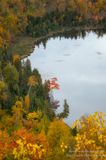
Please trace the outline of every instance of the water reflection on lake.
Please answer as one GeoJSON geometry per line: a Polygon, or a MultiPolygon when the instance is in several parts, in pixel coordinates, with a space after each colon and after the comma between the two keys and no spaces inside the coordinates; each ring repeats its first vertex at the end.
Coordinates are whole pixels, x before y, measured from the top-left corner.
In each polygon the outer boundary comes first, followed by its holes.
{"type": "MultiPolygon", "coordinates": [[[[37,68],[41,74],[43,79],[49,79],[53,77],[57,77],[60,85],[60,90],[53,93],[56,99],[60,100],[60,104],[62,105],[65,98],[68,102],[70,106],[70,114],[66,121],[69,125],[73,120],[77,119],[83,115],[84,115],[97,111],[101,111],[106,112],[106,36],[104,33],[103,37],[99,37],[94,33],[91,32],[86,34],[85,38],[81,38],[79,37],[76,39],[55,38],[55,39],[51,38],[51,39],[47,41],[46,48],[41,44],[40,43],[39,47],[35,46],[35,49],[33,53],[29,58],[31,60],[32,68],[37,68]]],[[[61,107],[58,109],[60,110],[63,108],[61,107]]]]}

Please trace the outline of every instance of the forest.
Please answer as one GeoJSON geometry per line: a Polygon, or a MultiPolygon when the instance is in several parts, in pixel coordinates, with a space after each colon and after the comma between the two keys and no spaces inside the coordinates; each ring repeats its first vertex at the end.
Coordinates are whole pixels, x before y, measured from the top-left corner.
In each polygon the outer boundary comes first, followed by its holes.
{"type": "Polygon", "coordinates": [[[14,46],[18,38],[22,36],[27,36],[35,38],[45,36],[49,33],[67,28],[73,28],[77,27],[86,28],[106,28],[106,0],[52,0],[54,1],[46,0],[0,0],[0,160],[78,160],[105,160],[106,156],[106,128],[105,113],[99,112],[86,116],[88,117],[83,116],[71,126],[69,126],[64,122],[64,118],[67,118],[70,112],[67,100],[64,100],[63,112],[57,114],[56,111],[59,106],[59,102],[49,94],[54,90],[59,90],[58,77],[54,77],[43,82],[40,73],[36,68],[32,70],[29,59],[23,60],[21,55],[18,53],[11,52],[11,46],[14,46]]]}

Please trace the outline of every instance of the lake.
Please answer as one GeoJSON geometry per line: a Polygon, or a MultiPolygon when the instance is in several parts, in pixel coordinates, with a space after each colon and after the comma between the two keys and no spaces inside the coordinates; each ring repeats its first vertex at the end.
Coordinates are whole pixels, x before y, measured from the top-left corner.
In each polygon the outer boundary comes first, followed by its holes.
{"type": "Polygon", "coordinates": [[[87,115],[94,112],[99,111],[106,112],[106,35],[105,33],[102,37],[98,37],[98,35],[92,32],[86,32],[86,33],[85,37],[79,36],[76,38],[68,38],[62,37],[50,38],[46,43],[46,47],[44,47],[43,43],[39,43],[41,44],[39,46],[35,46],[35,48],[33,52],[28,58],[29,58],[31,62],[32,68],[37,68],[41,74],[44,81],[46,79],[51,79],[52,77],[56,77],[58,78],[58,82],[60,85],[60,90],[54,91],[52,93],[54,97],[60,101],[60,106],[57,112],[61,111],[63,105],[64,99],[67,99],[67,101],[70,106],[70,113],[69,117],[65,120],[67,124],[70,124],[75,120],[79,118],[83,115],[87,115]]]}

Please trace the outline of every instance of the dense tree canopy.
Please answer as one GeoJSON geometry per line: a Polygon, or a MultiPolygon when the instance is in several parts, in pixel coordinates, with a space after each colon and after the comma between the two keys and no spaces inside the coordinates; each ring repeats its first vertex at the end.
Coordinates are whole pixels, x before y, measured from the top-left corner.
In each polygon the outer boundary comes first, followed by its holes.
{"type": "MultiPolygon", "coordinates": [[[[18,38],[22,36],[30,36],[37,37],[44,36],[53,31],[55,31],[64,27],[76,27],[80,26],[82,27],[87,26],[89,27],[94,26],[98,27],[98,25],[105,28],[106,22],[106,0],[0,0],[0,160],[70,160],[75,160],[79,159],[83,160],[87,159],[92,160],[104,160],[106,156],[106,131],[105,114],[101,112],[93,114],[76,121],[73,127],[69,126],[64,122],[64,118],[67,118],[69,113],[69,106],[66,100],[64,100],[64,108],[62,112],[57,115],[55,111],[59,106],[59,102],[53,98],[51,94],[50,95],[51,90],[60,89],[57,78],[55,76],[50,80],[43,82],[40,74],[36,68],[32,70],[30,62],[27,58],[23,60],[19,53],[15,53],[11,52],[11,46],[14,45],[18,38]],[[90,155],[86,154],[92,152],[94,150],[96,154],[90,155]],[[84,153],[82,156],[78,153],[84,153]]],[[[84,37],[85,33],[80,33],[84,37]]],[[[71,33],[72,37],[73,33],[71,33]]]]}
{"type": "Polygon", "coordinates": [[[33,31],[32,35],[37,36],[44,34],[46,34],[51,30],[55,29],[62,25],[65,26],[82,25],[89,23],[98,24],[104,23],[105,25],[106,13],[105,15],[106,9],[106,1],[104,0],[95,0],[97,1],[89,0],[56,0],[52,1],[48,0],[28,0],[30,1],[24,0],[1,0],[0,3],[0,48],[2,48],[6,49],[7,46],[8,48],[8,44],[14,43],[15,39],[15,36],[20,34],[21,33],[25,33],[25,28],[27,34],[32,32],[33,31]]]}

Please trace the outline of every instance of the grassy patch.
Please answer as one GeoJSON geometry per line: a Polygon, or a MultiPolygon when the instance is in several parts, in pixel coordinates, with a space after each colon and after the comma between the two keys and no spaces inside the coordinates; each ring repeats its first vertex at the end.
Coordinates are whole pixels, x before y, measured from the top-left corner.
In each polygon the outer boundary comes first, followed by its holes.
{"type": "Polygon", "coordinates": [[[10,51],[12,53],[17,53],[21,55],[21,56],[25,55],[23,56],[27,56],[31,54],[32,53],[35,46],[35,38],[23,36],[24,37],[21,37],[17,38],[16,42],[11,46],[10,51]]]}

